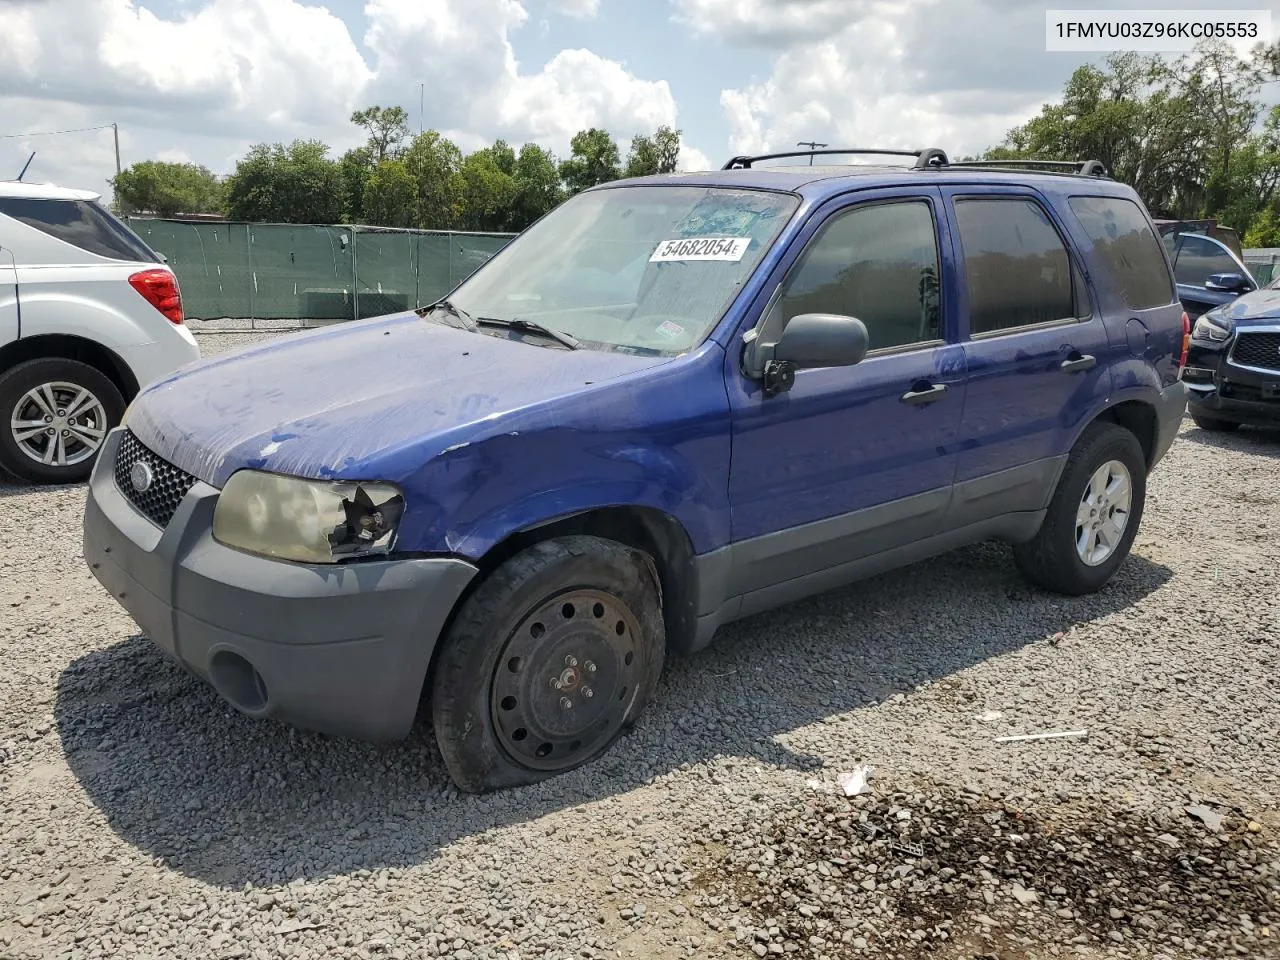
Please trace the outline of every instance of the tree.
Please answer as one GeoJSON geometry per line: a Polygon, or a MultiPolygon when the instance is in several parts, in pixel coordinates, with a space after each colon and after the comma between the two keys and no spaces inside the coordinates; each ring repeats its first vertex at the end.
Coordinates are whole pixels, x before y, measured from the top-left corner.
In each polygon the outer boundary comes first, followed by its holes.
{"type": "Polygon", "coordinates": [[[463,157],[458,147],[435,130],[428,130],[414,138],[402,156],[406,169],[415,182],[414,225],[422,229],[452,229],[457,223],[461,213],[462,182],[460,173],[463,157]]]}
{"type": "Polygon", "coordinates": [[[165,217],[183,213],[221,213],[224,201],[224,189],[212,172],[202,166],[191,163],[177,163],[158,161],[142,161],[127,168],[111,181],[117,204],[121,209],[138,213],[150,213],[165,217]]]}
{"type": "Polygon", "coordinates": [[[417,191],[417,183],[403,160],[389,159],[381,162],[369,173],[364,188],[362,206],[367,224],[406,228],[414,226],[417,191]]]}
{"type": "Polygon", "coordinates": [[[231,218],[241,220],[288,223],[338,223],[343,217],[345,193],[342,173],[337,163],[327,157],[328,147],[317,140],[296,140],[287,147],[281,144],[257,144],[239,162],[227,182],[227,205],[231,218]]]}
{"type": "Polygon", "coordinates": [[[1155,215],[1182,218],[1216,217],[1244,233],[1275,197],[1280,158],[1266,131],[1253,133],[1260,108],[1258,97],[1261,77],[1269,69],[1265,50],[1244,61],[1224,44],[1206,43],[1176,61],[1130,53],[1111,57],[1103,67],[1085,66],[1077,69],[1065,86],[1061,103],[1046,104],[1035,118],[1009,132],[1002,146],[986,152],[989,159],[1100,159],[1115,178],[1130,183],[1155,215]]]}
{"type": "Polygon", "coordinates": [[[633,137],[625,169],[625,177],[636,177],[675,172],[678,162],[680,149],[681,131],[673,130],[664,124],[651,136],[638,135],[633,137]]]}
{"type": "Polygon", "coordinates": [[[563,200],[564,194],[556,158],[548,151],[534,144],[525,144],[514,163],[514,178],[517,191],[512,202],[512,219],[509,230],[521,231],[553,209],[563,200]]]}
{"type": "Polygon", "coordinates": [[[365,129],[369,137],[367,145],[375,163],[380,163],[385,159],[396,156],[409,133],[408,118],[405,110],[399,106],[383,107],[377,105],[352,113],[351,122],[365,129]]]}
{"type": "Polygon", "coordinates": [[[514,176],[502,168],[509,152],[510,166],[514,170],[515,153],[510,151],[494,153],[493,147],[472,153],[464,160],[460,169],[462,228],[471,230],[500,232],[510,229],[512,222],[512,204],[518,192],[514,176]]]}
{"type": "Polygon", "coordinates": [[[368,147],[359,147],[346,152],[339,160],[339,166],[343,187],[343,201],[346,222],[357,223],[362,222],[366,217],[364,210],[364,199],[367,185],[374,168],[374,159],[368,147]]]}
{"type": "Polygon", "coordinates": [[[571,195],[596,185],[618,179],[621,175],[621,161],[617,145],[607,131],[595,128],[576,133],[571,142],[571,157],[560,165],[560,175],[571,195]]]}

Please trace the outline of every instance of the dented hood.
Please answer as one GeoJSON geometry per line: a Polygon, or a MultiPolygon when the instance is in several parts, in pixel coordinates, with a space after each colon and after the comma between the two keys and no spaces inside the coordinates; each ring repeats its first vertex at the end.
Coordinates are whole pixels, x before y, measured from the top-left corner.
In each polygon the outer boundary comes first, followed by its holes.
{"type": "Polygon", "coordinates": [[[517,428],[523,422],[555,419],[549,402],[590,390],[593,384],[645,370],[670,359],[586,350],[569,351],[446,327],[408,313],[288,336],[239,352],[195,363],[147,387],[129,408],[128,425],[144,444],[188,473],[220,488],[235,470],[247,467],[307,477],[396,480],[413,473],[440,450],[517,428]]]}

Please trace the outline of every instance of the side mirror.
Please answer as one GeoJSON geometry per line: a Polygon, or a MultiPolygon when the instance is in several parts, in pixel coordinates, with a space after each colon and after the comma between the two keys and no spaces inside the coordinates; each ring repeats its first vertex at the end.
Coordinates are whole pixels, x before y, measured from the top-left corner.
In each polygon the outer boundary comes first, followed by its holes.
{"type": "Polygon", "coordinates": [[[749,335],[744,355],[744,370],[747,375],[763,381],[766,394],[771,395],[791,389],[796,370],[825,367],[849,366],[859,363],[865,356],[869,347],[869,335],[863,321],[848,316],[815,313],[798,315],[790,320],[778,341],[772,344],[758,343],[754,331],[749,335]]]}
{"type": "Polygon", "coordinates": [[[1223,292],[1247,292],[1253,288],[1245,276],[1239,273],[1232,272],[1215,274],[1208,277],[1204,285],[1206,289],[1223,292]]]}

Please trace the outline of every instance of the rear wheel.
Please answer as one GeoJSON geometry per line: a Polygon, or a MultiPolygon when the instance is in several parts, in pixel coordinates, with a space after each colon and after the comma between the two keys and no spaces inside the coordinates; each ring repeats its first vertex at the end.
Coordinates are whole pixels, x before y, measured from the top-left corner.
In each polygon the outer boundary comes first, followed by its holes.
{"type": "Polygon", "coordinates": [[[1238,422],[1224,420],[1197,415],[1193,415],[1192,418],[1197,427],[1209,432],[1232,432],[1238,429],[1240,425],[1238,422]]]}
{"type": "Polygon", "coordinates": [[[119,423],[126,403],[115,385],[97,369],[80,362],[59,357],[26,361],[0,374],[0,466],[21,479],[49,483],[72,483],[87,479],[108,431],[119,423]]]}
{"type": "Polygon", "coordinates": [[[1024,576],[1045,589],[1069,595],[1092,593],[1106,584],[1127,556],[1141,520],[1145,503],[1147,468],[1142,448],[1133,433],[1116,424],[1103,422],[1090,425],[1072,450],[1039,532],[1033,540],[1015,547],[1015,559],[1024,576]]]}
{"type": "Polygon", "coordinates": [[[639,716],[657,684],[664,662],[665,638],[657,573],[647,555],[614,542],[587,535],[549,540],[526,549],[495,570],[464,603],[443,639],[431,686],[431,708],[436,738],[449,773],[459,787],[472,793],[531,783],[582,765],[600,755],[639,716]]]}

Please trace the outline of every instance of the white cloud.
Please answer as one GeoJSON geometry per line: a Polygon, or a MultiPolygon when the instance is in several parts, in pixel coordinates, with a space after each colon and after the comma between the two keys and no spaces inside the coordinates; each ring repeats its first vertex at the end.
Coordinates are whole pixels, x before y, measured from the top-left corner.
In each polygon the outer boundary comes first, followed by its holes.
{"type": "Polygon", "coordinates": [[[561,14],[578,19],[590,19],[598,15],[601,0],[548,0],[549,6],[561,14]]]}
{"type": "Polygon", "coordinates": [[[538,71],[526,71],[516,58],[509,36],[529,17],[524,5],[514,0],[369,0],[365,10],[372,23],[364,41],[375,56],[377,78],[373,89],[390,97],[395,90],[426,83],[426,124],[444,130],[475,131],[482,139],[500,135],[515,141],[533,140],[563,153],[573,133],[590,126],[601,126],[626,143],[632,135],[675,121],[676,106],[667,82],[639,79],[620,64],[583,49],[560,51],[538,71]]]}
{"type": "Polygon", "coordinates": [[[712,161],[705,153],[682,140],[677,168],[680,172],[693,172],[713,170],[717,169],[722,165],[712,161]]]}
{"type": "Polygon", "coordinates": [[[818,140],[837,146],[897,148],[942,147],[954,154],[974,152],[1000,141],[1010,127],[1024,121],[1061,88],[1063,70],[1075,65],[1059,59],[1046,65],[1043,43],[1043,12],[1038,8],[1016,7],[1002,0],[916,0],[910,4],[867,0],[686,0],[675,14],[699,31],[735,45],[774,47],[766,78],[722,91],[720,102],[730,126],[731,147],[735,152],[793,150],[799,141],[818,140]]]}
{"type": "MultiPolygon", "coordinates": [[[[347,120],[353,110],[374,102],[416,106],[418,82],[426,83],[425,122],[472,148],[500,136],[515,142],[534,140],[563,154],[574,131],[600,125],[626,143],[633,134],[675,122],[676,106],[666,81],[640,79],[618,63],[586,50],[563,50],[539,69],[518,63],[510,39],[530,18],[520,0],[367,0],[363,53],[344,22],[327,9],[294,0],[187,0],[172,18],[161,17],[137,0],[0,0],[0,133],[61,129],[119,122],[123,163],[159,156],[186,156],[224,174],[251,143],[315,136],[341,151],[361,138],[347,120]]],[[[31,176],[103,190],[115,167],[110,131],[48,139],[0,139],[0,177],[16,172],[32,148],[39,151],[31,176]]],[[[597,3],[568,0],[559,5],[588,13],[597,3]]]]}

